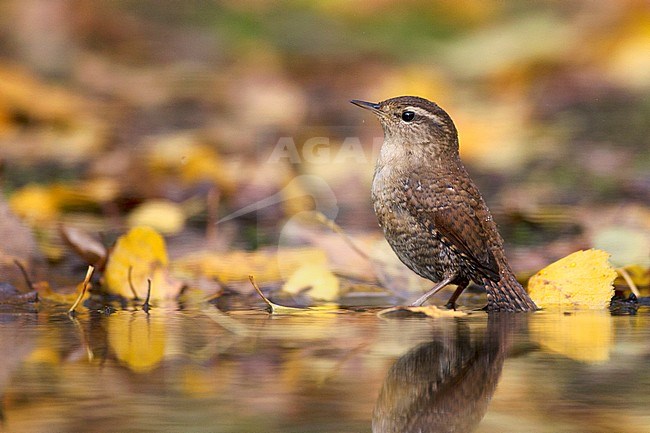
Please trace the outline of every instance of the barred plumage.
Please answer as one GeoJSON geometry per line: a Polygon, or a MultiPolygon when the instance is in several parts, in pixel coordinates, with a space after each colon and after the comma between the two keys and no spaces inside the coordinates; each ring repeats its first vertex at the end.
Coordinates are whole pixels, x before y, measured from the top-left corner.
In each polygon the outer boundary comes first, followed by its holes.
{"type": "Polygon", "coordinates": [[[447,305],[453,307],[457,298],[470,281],[485,286],[488,297],[488,310],[523,311],[535,310],[536,306],[514,276],[507,262],[497,227],[479,191],[470,178],[459,157],[457,131],[449,115],[434,103],[418,97],[398,97],[375,104],[357,101],[352,102],[375,113],[381,122],[384,132],[384,140],[373,179],[372,196],[375,211],[386,238],[398,257],[411,269],[419,275],[437,283],[434,288],[413,304],[420,305],[431,295],[448,284],[456,284],[458,288],[447,305]]]}

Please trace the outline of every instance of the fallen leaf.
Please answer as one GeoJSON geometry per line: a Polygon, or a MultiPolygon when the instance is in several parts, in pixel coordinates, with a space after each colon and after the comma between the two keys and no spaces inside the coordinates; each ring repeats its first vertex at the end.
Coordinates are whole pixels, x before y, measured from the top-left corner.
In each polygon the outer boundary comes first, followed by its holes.
{"type": "Polygon", "coordinates": [[[148,166],[154,173],[171,174],[178,176],[184,183],[191,184],[203,182],[211,182],[217,185],[224,191],[229,191],[233,189],[233,173],[225,164],[215,147],[208,144],[200,137],[193,133],[177,133],[162,136],[152,137],[146,144],[148,152],[147,161],[148,166]]]}
{"type": "Polygon", "coordinates": [[[61,236],[66,244],[70,246],[86,263],[95,267],[101,269],[105,263],[108,252],[105,246],[98,240],[82,229],[61,225],[59,229],[61,236]]]}
{"type": "Polygon", "coordinates": [[[185,222],[185,215],[182,207],[178,204],[168,200],[149,200],[134,209],[129,215],[127,220],[130,227],[147,226],[152,228],[163,234],[172,234],[179,233],[184,228],[185,222]]]}
{"type": "MultiPolygon", "coordinates": [[[[74,292],[65,291],[67,292],[54,291],[47,282],[38,282],[34,284],[34,289],[38,292],[39,300],[61,305],[71,306],[79,296],[83,289],[84,282],[78,283],[74,292]]],[[[85,294],[82,298],[81,302],[85,301],[90,296],[87,290],[85,294]]]]}
{"type": "Polygon", "coordinates": [[[614,293],[613,288],[613,283],[617,275],[617,271],[608,263],[609,254],[601,250],[592,249],[573,253],[546,267],[530,278],[528,285],[528,291],[531,297],[540,308],[589,309],[602,309],[607,308],[614,293]]]}
{"type": "Polygon", "coordinates": [[[12,211],[18,216],[31,224],[37,224],[52,221],[60,214],[58,198],[53,193],[51,188],[35,184],[29,184],[14,192],[9,201],[9,205],[12,211]]]}
{"type": "Polygon", "coordinates": [[[252,252],[244,251],[234,251],[226,253],[216,253],[209,251],[197,252],[178,259],[173,264],[174,270],[180,273],[188,273],[216,278],[223,283],[246,281],[251,273],[260,281],[266,282],[271,281],[280,281],[288,277],[305,263],[316,262],[326,260],[326,255],[322,250],[315,248],[284,248],[280,251],[266,250],[260,250],[252,252]]]}
{"type": "Polygon", "coordinates": [[[382,318],[395,318],[410,317],[425,316],[433,318],[450,317],[461,317],[467,314],[461,311],[443,309],[439,308],[434,305],[428,305],[419,307],[407,306],[399,306],[393,307],[379,311],[377,315],[382,318]]]}
{"type": "Polygon", "coordinates": [[[341,310],[335,305],[330,305],[302,308],[288,307],[273,303],[263,294],[252,275],[249,275],[249,279],[254,288],[263,300],[269,307],[271,313],[277,315],[315,315],[336,313],[341,310]]]}
{"type": "Polygon", "coordinates": [[[151,280],[151,300],[171,299],[176,298],[183,284],[170,276],[168,269],[168,258],[164,238],[153,229],[148,227],[135,227],[126,234],[119,237],[109,257],[104,274],[107,291],[128,298],[134,297],[131,288],[131,282],[138,297],[143,298],[147,295],[148,280],[151,280]],[[129,282],[129,272],[131,277],[129,282]]]}
{"type": "Polygon", "coordinates": [[[313,299],[323,301],[333,301],[339,298],[340,292],[340,283],[338,279],[328,267],[327,261],[313,262],[305,263],[292,274],[283,286],[282,290],[288,293],[295,294],[307,289],[309,296],[313,299]]]}

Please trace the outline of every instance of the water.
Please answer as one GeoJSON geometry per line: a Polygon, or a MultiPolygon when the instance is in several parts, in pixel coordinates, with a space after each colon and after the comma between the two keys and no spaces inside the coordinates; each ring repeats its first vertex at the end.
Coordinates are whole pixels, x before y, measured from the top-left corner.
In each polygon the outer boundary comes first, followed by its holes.
{"type": "Polygon", "coordinates": [[[493,315],[478,313],[455,319],[381,319],[373,312],[346,312],[277,317],[260,312],[232,313],[228,316],[209,311],[178,311],[158,307],[149,317],[143,311],[115,313],[109,316],[84,314],[73,320],[61,313],[11,314],[0,315],[0,389],[3,432],[265,432],[465,432],[650,432],[649,311],[642,309],[637,316],[616,316],[600,312],[493,315]]]}

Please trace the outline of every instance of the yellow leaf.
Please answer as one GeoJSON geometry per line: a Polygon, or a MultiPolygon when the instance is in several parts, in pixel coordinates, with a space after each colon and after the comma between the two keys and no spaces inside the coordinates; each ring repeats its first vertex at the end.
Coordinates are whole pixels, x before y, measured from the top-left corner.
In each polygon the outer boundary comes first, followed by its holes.
{"type": "MultiPolygon", "coordinates": [[[[83,289],[84,282],[78,283],[74,292],[65,291],[67,292],[54,291],[46,281],[34,283],[34,287],[38,294],[40,301],[49,302],[62,305],[71,306],[79,296],[83,289]]],[[[89,296],[89,292],[87,290],[79,303],[83,303],[89,296]]]]}
{"type": "Polygon", "coordinates": [[[531,297],[540,308],[589,309],[600,309],[607,308],[613,294],[613,283],[617,275],[616,271],[608,262],[609,254],[601,250],[592,249],[573,253],[542,269],[529,280],[528,291],[531,297]]]}
{"type": "Polygon", "coordinates": [[[152,314],[148,315],[141,311],[131,312],[118,312],[108,316],[108,338],[109,344],[117,358],[132,370],[138,373],[145,373],[155,368],[162,360],[164,355],[166,336],[166,331],[163,320],[155,315],[156,310],[152,310],[152,314]]]}
{"type": "Polygon", "coordinates": [[[601,362],[609,360],[609,354],[613,341],[612,317],[608,311],[582,311],[567,315],[561,312],[549,313],[553,317],[549,317],[546,312],[531,318],[529,327],[531,335],[531,340],[535,341],[548,351],[554,352],[582,362],[601,362]]]}
{"type": "Polygon", "coordinates": [[[128,223],[130,227],[145,226],[151,227],[164,234],[174,234],[179,232],[183,229],[185,222],[185,216],[182,207],[178,204],[168,200],[149,200],[136,208],[131,212],[128,218],[128,223]]]}
{"type": "Polygon", "coordinates": [[[284,285],[282,290],[288,293],[295,294],[309,288],[308,294],[314,299],[325,301],[333,301],[339,297],[339,288],[340,284],[338,279],[329,269],[326,261],[319,261],[304,264],[291,275],[284,285]]]}
{"type": "Polygon", "coordinates": [[[202,138],[193,133],[181,133],[161,136],[152,138],[149,144],[148,165],[153,172],[178,175],[182,181],[189,184],[200,182],[211,182],[217,185],[224,191],[230,191],[233,187],[233,172],[224,163],[221,157],[215,148],[203,142],[202,138]]]}
{"type": "Polygon", "coordinates": [[[432,318],[451,317],[459,317],[464,316],[467,314],[461,311],[443,309],[439,308],[434,305],[428,305],[426,306],[417,307],[409,306],[398,306],[382,310],[377,313],[379,317],[393,317],[397,318],[402,317],[412,317],[424,315],[432,318]]]}
{"type": "Polygon", "coordinates": [[[142,298],[146,296],[148,285],[147,280],[151,280],[151,300],[157,300],[175,298],[178,294],[182,285],[170,276],[167,268],[168,258],[164,238],[152,228],[146,227],[135,227],[118,239],[114,248],[109,257],[104,275],[107,291],[128,298],[134,297],[129,282],[129,272],[131,272],[131,281],[138,297],[142,298]]]}
{"type": "Polygon", "coordinates": [[[233,251],[228,253],[198,252],[177,260],[173,264],[175,270],[204,276],[217,278],[224,283],[248,280],[249,274],[254,274],[260,282],[279,281],[288,276],[305,263],[326,260],[326,255],[322,250],[314,248],[289,248],[279,251],[259,250],[254,252],[240,251],[233,251]]]}
{"type": "Polygon", "coordinates": [[[100,178],[95,179],[82,182],[64,183],[54,183],[51,188],[53,194],[57,199],[60,207],[87,207],[92,206],[98,203],[104,203],[115,199],[119,192],[119,184],[115,179],[100,178]]]}
{"type": "Polygon", "coordinates": [[[31,223],[40,223],[54,220],[59,214],[59,203],[57,198],[50,188],[34,184],[29,184],[15,192],[11,197],[9,201],[10,208],[15,214],[31,223]]]}

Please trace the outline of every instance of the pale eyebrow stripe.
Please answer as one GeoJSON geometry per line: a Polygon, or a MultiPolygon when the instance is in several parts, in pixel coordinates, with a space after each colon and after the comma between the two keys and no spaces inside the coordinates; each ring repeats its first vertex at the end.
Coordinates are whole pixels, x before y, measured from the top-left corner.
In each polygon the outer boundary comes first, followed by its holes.
{"type": "Polygon", "coordinates": [[[419,115],[432,119],[435,122],[440,124],[443,123],[440,118],[440,117],[428,111],[418,107],[414,107],[410,106],[406,108],[406,109],[414,112],[419,115]]]}

